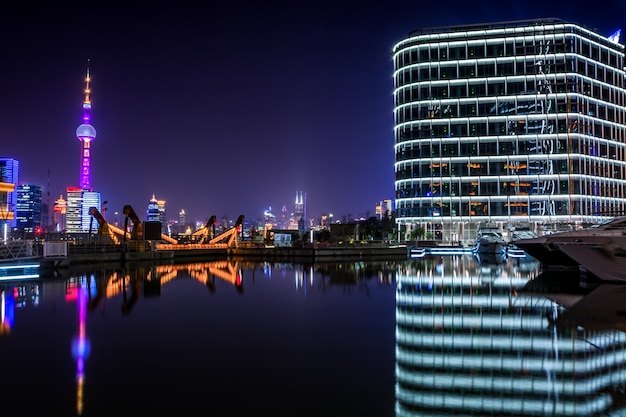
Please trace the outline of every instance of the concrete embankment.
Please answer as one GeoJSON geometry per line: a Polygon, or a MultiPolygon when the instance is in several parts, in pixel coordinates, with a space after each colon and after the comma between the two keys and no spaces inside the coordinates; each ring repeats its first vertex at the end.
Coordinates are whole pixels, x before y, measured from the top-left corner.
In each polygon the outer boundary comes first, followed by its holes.
{"type": "Polygon", "coordinates": [[[256,247],[222,248],[202,248],[167,250],[161,250],[126,252],[113,252],[69,254],[65,256],[40,257],[39,261],[41,275],[54,275],[55,271],[66,269],[130,267],[148,262],[167,263],[195,262],[233,258],[238,259],[263,260],[283,262],[322,262],[346,260],[402,260],[408,258],[408,249],[403,246],[377,247],[362,246],[345,246],[347,247],[299,248],[256,247]]]}
{"type": "Polygon", "coordinates": [[[265,248],[249,247],[232,248],[228,249],[229,256],[235,257],[274,260],[297,261],[301,260],[318,262],[323,261],[329,261],[361,259],[367,260],[372,259],[387,259],[391,260],[406,259],[408,256],[407,248],[402,246],[383,247],[353,246],[346,247],[303,248],[287,248],[269,247],[265,248]]]}

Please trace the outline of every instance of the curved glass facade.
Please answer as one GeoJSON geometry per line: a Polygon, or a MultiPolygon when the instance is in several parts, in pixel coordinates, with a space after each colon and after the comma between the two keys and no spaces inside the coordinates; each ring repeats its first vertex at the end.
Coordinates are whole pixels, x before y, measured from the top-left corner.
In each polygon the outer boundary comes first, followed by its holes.
{"type": "Polygon", "coordinates": [[[556,228],[565,224],[596,223],[626,212],[626,138],[624,46],[582,26],[553,19],[416,30],[393,48],[394,78],[395,197],[398,225],[407,232],[418,226],[434,232],[443,242],[465,242],[474,238],[477,225],[484,222],[497,223],[503,228],[523,223],[538,229],[556,228]]]}

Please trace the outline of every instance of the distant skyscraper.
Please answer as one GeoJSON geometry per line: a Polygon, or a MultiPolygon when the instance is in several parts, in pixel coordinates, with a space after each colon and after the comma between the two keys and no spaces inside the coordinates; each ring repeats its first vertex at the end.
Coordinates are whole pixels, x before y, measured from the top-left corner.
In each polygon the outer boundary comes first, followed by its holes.
{"type": "Polygon", "coordinates": [[[66,222],[66,233],[83,233],[88,232],[92,223],[91,216],[89,213],[89,207],[95,207],[99,212],[101,208],[100,193],[83,190],[77,187],[68,187],[67,191],[66,214],[65,218],[66,222]]]}
{"type": "MultiPolygon", "coordinates": [[[[19,161],[11,158],[0,158],[0,182],[12,184],[16,187],[19,182],[19,161]]],[[[2,203],[2,206],[6,212],[11,212],[13,216],[13,220],[10,220],[8,223],[11,228],[15,227],[15,213],[17,202],[17,195],[16,191],[10,191],[7,195],[6,205],[2,203]]],[[[0,211],[0,223],[4,224],[4,219],[9,217],[2,215],[0,211]]]]}
{"type": "Polygon", "coordinates": [[[157,200],[157,203],[159,211],[159,218],[162,224],[163,228],[164,228],[167,223],[166,209],[165,206],[166,201],[164,200],[157,200]]]}
{"type": "Polygon", "coordinates": [[[160,220],[160,216],[158,202],[154,195],[153,195],[148,204],[147,209],[147,221],[150,222],[159,222],[160,220]]]}
{"type": "Polygon", "coordinates": [[[76,130],[76,136],[82,144],[81,165],[80,184],[80,188],[84,190],[91,190],[91,174],[90,170],[91,166],[91,143],[96,137],[96,129],[90,124],[91,120],[90,82],[90,77],[89,66],[88,66],[85,80],[86,84],[85,91],[84,89],[85,96],[83,104],[83,113],[82,124],[80,124],[76,130]]]}
{"type": "Polygon", "coordinates": [[[53,219],[53,231],[58,232],[64,231],[66,226],[66,215],[67,203],[61,194],[58,200],[55,201],[53,213],[54,218],[53,219]]]}
{"type": "Polygon", "coordinates": [[[307,222],[306,219],[306,194],[301,191],[296,192],[295,207],[294,215],[298,225],[298,230],[305,230],[307,222]]]}
{"type": "Polygon", "coordinates": [[[281,212],[281,223],[279,227],[279,228],[284,229],[288,229],[289,225],[289,214],[287,209],[285,205],[283,205],[281,212]]]}
{"type": "Polygon", "coordinates": [[[165,205],[165,200],[157,200],[154,194],[148,204],[147,211],[147,222],[161,222],[161,231],[164,232],[166,228],[167,223],[165,205]]]}
{"type": "Polygon", "coordinates": [[[391,217],[392,211],[392,200],[388,199],[384,199],[386,200],[381,200],[377,206],[376,204],[376,214],[379,220],[383,220],[386,216],[391,217]]]}
{"type": "Polygon", "coordinates": [[[82,232],[81,225],[82,196],[82,190],[77,187],[67,187],[66,216],[66,233],[78,233],[82,232]]]}
{"type": "Polygon", "coordinates": [[[181,209],[178,213],[178,222],[175,229],[175,232],[181,234],[185,233],[187,227],[186,224],[186,213],[184,209],[181,209]]]}
{"type": "Polygon", "coordinates": [[[98,225],[93,225],[92,217],[89,212],[89,208],[94,207],[99,211],[101,211],[101,202],[100,193],[96,192],[83,190],[82,193],[82,199],[81,222],[81,228],[83,232],[88,232],[91,226],[95,229],[97,229],[98,225]]]}
{"type": "Polygon", "coordinates": [[[16,223],[15,230],[19,232],[24,232],[31,233],[42,229],[42,190],[41,186],[29,184],[17,185],[17,191],[16,223]]]}

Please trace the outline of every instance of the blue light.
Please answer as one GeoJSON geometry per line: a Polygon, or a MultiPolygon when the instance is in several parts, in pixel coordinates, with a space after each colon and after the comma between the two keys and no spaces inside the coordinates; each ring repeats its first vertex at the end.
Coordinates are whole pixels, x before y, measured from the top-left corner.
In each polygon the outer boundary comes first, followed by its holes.
{"type": "Polygon", "coordinates": [[[607,38],[610,40],[616,43],[620,43],[621,29],[619,29],[607,38]]]}

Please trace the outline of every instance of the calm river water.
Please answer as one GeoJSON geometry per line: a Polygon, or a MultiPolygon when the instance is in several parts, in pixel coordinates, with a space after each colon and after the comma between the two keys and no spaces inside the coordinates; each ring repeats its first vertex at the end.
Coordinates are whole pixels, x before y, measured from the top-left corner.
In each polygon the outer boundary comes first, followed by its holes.
{"type": "Polygon", "coordinates": [[[279,416],[559,416],[626,415],[626,352],[626,290],[620,286],[586,284],[576,275],[542,273],[540,265],[530,259],[510,259],[494,263],[482,263],[471,255],[452,255],[403,261],[323,263],[309,265],[223,261],[72,272],[58,279],[0,282],[0,376],[0,416],[146,416],[150,415],[279,416]]]}

